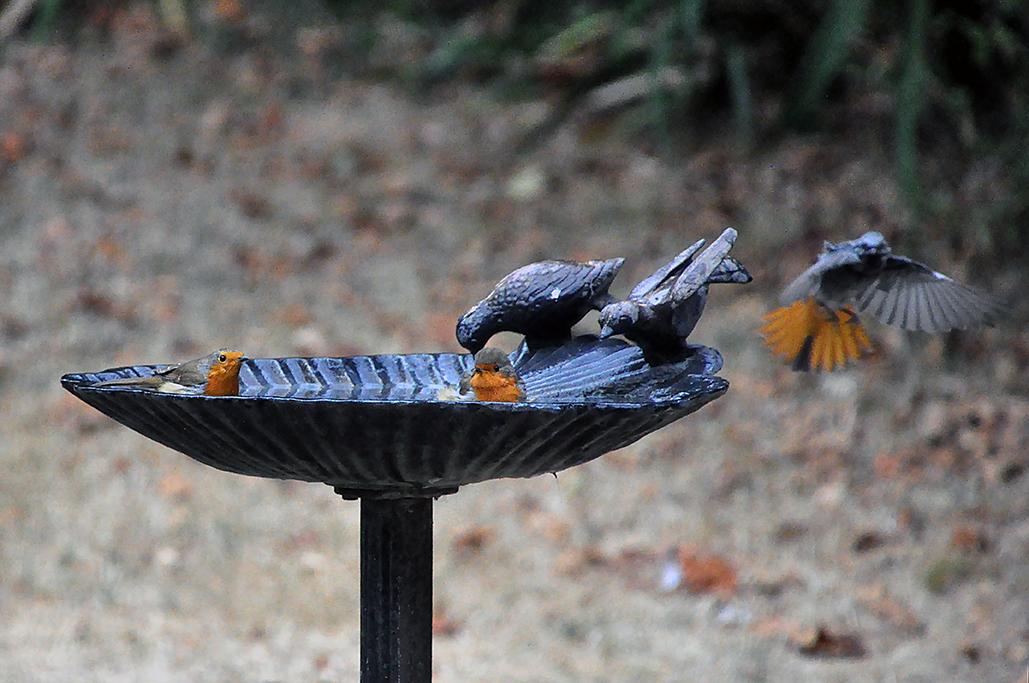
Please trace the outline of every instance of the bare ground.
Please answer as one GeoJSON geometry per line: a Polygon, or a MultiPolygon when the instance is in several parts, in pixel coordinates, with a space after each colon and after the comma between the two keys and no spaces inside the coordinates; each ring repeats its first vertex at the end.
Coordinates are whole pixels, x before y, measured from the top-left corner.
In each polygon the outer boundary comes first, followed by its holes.
{"type": "MultiPolygon", "coordinates": [[[[319,54],[320,34],[279,25],[285,47],[218,48],[218,40],[171,44],[145,8],[115,15],[106,37],[87,32],[73,45],[12,44],[0,60],[0,544],[0,681],[255,681],[356,680],[358,661],[358,504],[341,502],[326,486],[239,478],[209,469],[124,429],[61,392],[56,379],[64,372],[187,358],[229,342],[255,356],[456,350],[452,322],[502,274],[538,257],[630,257],[616,294],[694,238],[735,224],[742,234],[736,252],[757,277],[753,286],[717,290],[695,337],[724,351],[731,391],[701,412],[630,447],[557,477],[482,483],[436,503],[436,667],[438,681],[1025,681],[1029,660],[1029,403],[1025,304],[997,329],[936,339],[874,328],[878,351],[868,364],[835,376],[800,376],[772,362],[755,333],[779,286],[812,256],[820,241],[878,228],[939,268],[1014,299],[1025,279],[1016,257],[991,267],[910,224],[890,177],[890,159],[873,133],[789,139],[745,155],[715,137],[673,163],[650,156],[616,132],[586,137],[574,122],[527,156],[513,154],[517,139],[546,113],[546,103],[510,104],[470,85],[421,99],[394,85],[331,76],[319,54]]],[[[988,164],[970,170],[954,205],[989,207],[1003,190],[988,164]]]]}

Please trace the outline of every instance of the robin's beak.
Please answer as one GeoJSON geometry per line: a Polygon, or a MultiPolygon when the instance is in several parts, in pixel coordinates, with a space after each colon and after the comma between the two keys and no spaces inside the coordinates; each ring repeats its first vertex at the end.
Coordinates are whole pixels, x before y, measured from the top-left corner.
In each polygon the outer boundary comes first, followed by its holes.
{"type": "Polygon", "coordinates": [[[603,325],[598,335],[600,339],[605,339],[614,335],[615,331],[611,327],[607,325],[603,325]]]}

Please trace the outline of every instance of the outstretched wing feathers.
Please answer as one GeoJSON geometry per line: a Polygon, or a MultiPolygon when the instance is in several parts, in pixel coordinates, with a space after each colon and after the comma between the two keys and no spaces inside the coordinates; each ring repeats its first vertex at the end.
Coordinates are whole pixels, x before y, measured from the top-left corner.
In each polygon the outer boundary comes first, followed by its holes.
{"type": "Polygon", "coordinates": [[[956,328],[963,329],[993,324],[999,315],[999,305],[991,298],[911,259],[890,255],[886,260],[881,271],[871,278],[856,279],[847,299],[861,312],[869,313],[885,324],[897,326],[903,329],[939,332],[956,328]]]}

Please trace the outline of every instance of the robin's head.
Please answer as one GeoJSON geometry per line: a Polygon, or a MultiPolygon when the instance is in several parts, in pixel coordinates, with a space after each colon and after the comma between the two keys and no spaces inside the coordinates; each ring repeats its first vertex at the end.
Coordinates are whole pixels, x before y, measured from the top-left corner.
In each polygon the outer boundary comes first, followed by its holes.
{"type": "Polygon", "coordinates": [[[207,385],[204,393],[210,395],[238,395],[238,377],[241,364],[246,359],[243,353],[232,349],[224,348],[212,353],[209,357],[210,364],[207,373],[207,385]]]}
{"type": "Polygon", "coordinates": [[[829,253],[843,249],[855,250],[861,256],[884,256],[890,254],[890,249],[883,235],[876,231],[870,231],[865,233],[856,239],[839,243],[825,242],[823,252],[829,253]]]}
{"type": "Polygon", "coordinates": [[[601,328],[599,336],[602,340],[616,334],[623,334],[631,329],[639,322],[642,307],[639,303],[632,301],[622,301],[609,304],[603,308],[599,316],[599,321],[601,328]]]}
{"type": "Polygon", "coordinates": [[[489,314],[480,303],[463,315],[459,320],[456,327],[456,336],[459,344],[473,353],[480,352],[494,333],[489,324],[489,314]]]}
{"type": "Polygon", "coordinates": [[[865,233],[853,242],[862,254],[868,256],[882,256],[890,253],[890,249],[883,235],[876,231],[870,231],[865,233]]]}
{"type": "Polygon", "coordinates": [[[504,368],[511,367],[511,363],[506,353],[499,349],[494,347],[487,347],[477,352],[474,357],[475,367],[475,372],[496,372],[504,368]]]}

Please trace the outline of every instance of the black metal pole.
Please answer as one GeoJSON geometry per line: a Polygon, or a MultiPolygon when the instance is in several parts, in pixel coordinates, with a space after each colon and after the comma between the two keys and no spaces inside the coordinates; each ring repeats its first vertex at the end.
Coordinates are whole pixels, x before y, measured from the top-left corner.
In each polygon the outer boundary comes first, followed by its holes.
{"type": "Polygon", "coordinates": [[[431,683],[432,619],[432,498],[361,499],[361,683],[431,683]]]}

